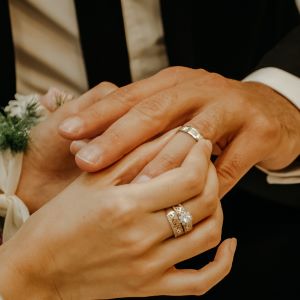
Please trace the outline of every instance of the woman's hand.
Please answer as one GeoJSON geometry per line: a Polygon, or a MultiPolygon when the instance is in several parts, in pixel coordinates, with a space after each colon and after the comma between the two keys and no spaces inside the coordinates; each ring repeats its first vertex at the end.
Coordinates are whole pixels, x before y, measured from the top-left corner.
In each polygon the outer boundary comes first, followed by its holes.
{"type": "MultiPolygon", "coordinates": [[[[225,78],[218,74],[181,67],[173,67],[164,70],[149,78],[121,88],[90,107],[62,123],[59,130],[63,136],[74,140],[101,135],[77,152],[76,161],[80,168],[86,171],[93,171],[101,169],[116,161],[122,155],[153,136],[180,125],[188,124],[198,129],[203,136],[212,141],[215,147],[216,153],[220,155],[215,165],[220,179],[220,195],[223,196],[253,165],[258,164],[267,169],[280,169],[290,164],[300,153],[300,111],[281,95],[265,85],[251,82],[241,82],[225,78]]],[[[186,153],[186,146],[179,136],[148,169],[150,175],[161,173],[161,165],[166,165],[171,160],[182,160],[186,153]]]]}
{"type": "MultiPolygon", "coordinates": [[[[109,178],[118,177],[116,184],[120,184],[122,169],[135,157],[144,157],[136,152],[148,151],[147,147],[153,147],[153,142],[142,146],[120,162],[104,172],[96,174],[83,174],[54,199],[34,214],[30,218],[16,235],[0,248],[0,262],[6,262],[5,267],[0,269],[0,289],[5,299],[99,299],[159,295],[201,295],[222,279],[230,270],[236,245],[235,239],[227,240],[220,245],[214,261],[199,270],[177,270],[173,265],[216,246],[220,241],[222,224],[222,212],[218,196],[218,181],[214,166],[210,161],[211,147],[210,143],[201,139],[192,149],[183,162],[181,166],[146,182],[125,184],[133,179],[124,177],[121,185],[109,187],[104,183],[109,178]],[[172,233],[164,210],[180,203],[193,215],[194,230],[176,239],[172,237],[172,233]]],[[[136,161],[137,167],[133,168],[136,176],[147,161],[142,162],[136,161]]]]}
{"type": "Polygon", "coordinates": [[[70,142],[59,135],[57,131],[58,124],[67,117],[86,108],[117,88],[112,84],[104,82],[98,85],[97,91],[91,91],[82,96],[77,99],[65,104],[58,108],[56,107],[55,90],[52,89],[47,95],[41,97],[41,102],[52,112],[47,119],[39,124],[31,130],[29,149],[24,155],[22,173],[17,192],[17,194],[25,203],[31,212],[35,211],[61,191],[77,177],[81,172],[74,162],[74,157],[70,152],[70,142]]]}

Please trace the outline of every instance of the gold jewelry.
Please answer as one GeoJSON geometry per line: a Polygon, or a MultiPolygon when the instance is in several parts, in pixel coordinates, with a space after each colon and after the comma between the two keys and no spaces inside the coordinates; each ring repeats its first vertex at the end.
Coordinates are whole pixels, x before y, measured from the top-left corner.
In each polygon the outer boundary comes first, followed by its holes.
{"type": "Polygon", "coordinates": [[[189,125],[185,125],[180,127],[179,132],[183,132],[189,134],[197,143],[200,139],[204,139],[204,138],[199,132],[197,129],[189,125]]]}
{"type": "Polygon", "coordinates": [[[181,224],[185,232],[186,233],[192,230],[193,226],[193,219],[191,214],[188,210],[183,207],[184,206],[180,204],[178,205],[173,207],[173,209],[176,213],[181,224]]]}
{"type": "Polygon", "coordinates": [[[169,223],[173,232],[175,238],[176,238],[184,234],[185,232],[182,226],[177,214],[176,213],[173,209],[169,208],[166,212],[166,216],[169,223]]]}

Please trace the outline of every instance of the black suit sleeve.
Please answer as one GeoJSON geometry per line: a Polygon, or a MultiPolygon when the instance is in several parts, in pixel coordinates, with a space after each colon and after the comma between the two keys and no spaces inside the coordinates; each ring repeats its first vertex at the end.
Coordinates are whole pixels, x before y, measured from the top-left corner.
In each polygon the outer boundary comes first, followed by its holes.
{"type": "Polygon", "coordinates": [[[259,69],[265,67],[275,67],[286,71],[296,76],[300,77],[300,24],[290,32],[270,51],[263,57],[256,69],[259,69]]]}

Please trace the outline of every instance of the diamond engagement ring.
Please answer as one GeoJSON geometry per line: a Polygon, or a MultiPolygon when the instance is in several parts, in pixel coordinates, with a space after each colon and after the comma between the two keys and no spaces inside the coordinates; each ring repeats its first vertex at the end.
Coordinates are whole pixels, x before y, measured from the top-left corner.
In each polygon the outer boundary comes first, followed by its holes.
{"type": "Polygon", "coordinates": [[[183,207],[184,206],[180,204],[178,205],[173,207],[173,209],[176,213],[181,224],[185,232],[186,233],[192,230],[193,226],[193,219],[191,214],[188,210],[183,207]]]}
{"type": "Polygon", "coordinates": [[[179,132],[183,132],[189,134],[197,143],[200,139],[204,139],[204,138],[199,132],[197,129],[189,125],[186,125],[182,126],[179,130],[179,132]]]}

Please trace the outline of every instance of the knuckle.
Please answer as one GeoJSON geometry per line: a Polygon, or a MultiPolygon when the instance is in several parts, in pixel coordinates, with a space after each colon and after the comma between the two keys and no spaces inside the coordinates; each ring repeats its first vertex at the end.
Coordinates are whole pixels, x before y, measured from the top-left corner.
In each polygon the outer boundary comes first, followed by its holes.
{"type": "Polygon", "coordinates": [[[121,88],[120,88],[114,92],[113,97],[114,95],[113,100],[117,102],[129,110],[137,101],[138,100],[137,97],[132,91],[133,90],[131,86],[125,86],[121,88]]]}
{"type": "Polygon", "coordinates": [[[117,126],[114,126],[105,133],[105,136],[107,136],[111,145],[114,145],[115,148],[119,148],[117,147],[123,145],[124,137],[123,131],[121,126],[115,125],[117,126]]]}
{"type": "Polygon", "coordinates": [[[239,154],[235,154],[231,159],[222,164],[218,166],[217,171],[219,177],[228,184],[232,184],[232,183],[236,182],[243,167],[241,162],[241,158],[239,154]]]}
{"type": "Polygon", "coordinates": [[[140,288],[144,287],[148,280],[154,276],[157,272],[158,267],[157,267],[155,263],[149,261],[141,258],[137,258],[133,260],[131,271],[133,276],[131,277],[135,278],[133,284],[135,288],[140,288]]]}
{"type": "MultiPolygon", "coordinates": [[[[78,109],[80,109],[79,107],[77,108],[78,110],[77,114],[83,118],[86,122],[91,124],[92,128],[96,119],[98,123],[99,121],[99,120],[103,119],[104,116],[103,111],[101,108],[101,102],[98,103],[95,103],[95,105],[90,107],[85,110],[81,111],[78,109]]],[[[72,104],[72,102],[69,103],[72,104]]]]}
{"type": "Polygon", "coordinates": [[[179,84],[185,78],[186,74],[191,73],[189,72],[194,71],[190,68],[181,66],[174,66],[166,68],[158,73],[161,76],[173,79],[175,85],[179,84]]]}
{"type": "Polygon", "coordinates": [[[130,224],[135,220],[137,205],[134,200],[131,200],[124,196],[120,196],[118,195],[113,199],[109,201],[108,202],[107,200],[108,204],[103,205],[105,209],[101,208],[102,212],[102,215],[105,215],[107,219],[108,217],[111,223],[115,224],[115,226],[122,226],[130,224]]]}
{"type": "Polygon", "coordinates": [[[97,93],[100,97],[104,97],[105,96],[111,92],[116,90],[118,87],[114,84],[110,82],[106,81],[102,81],[97,87],[97,93]]]}
{"type": "Polygon", "coordinates": [[[134,258],[138,257],[146,252],[149,247],[149,243],[143,240],[144,235],[139,231],[134,229],[130,229],[132,230],[127,231],[126,235],[124,235],[122,239],[122,243],[123,247],[127,249],[127,252],[129,256],[134,258]]]}
{"type": "Polygon", "coordinates": [[[147,100],[140,103],[132,108],[132,111],[136,113],[141,117],[143,121],[150,122],[153,128],[157,127],[157,125],[164,126],[166,118],[165,117],[165,113],[171,108],[174,101],[176,102],[177,94],[174,90],[167,90],[156,95],[152,97],[147,100]]]}
{"type": "MultiPolygon", "coordinates": [[[[153,245],[153,241],[145,236],[145,231],[134,227],[129,233],[129,244],[130,244],[128,248],[129,255],[135,258],[140,257],[148,251],[153,245]]],[[[126,238],[126,237],[127,236],[123,237],[126,238]]],[[[153,264],[154,266],[154,261],[153,264]]]]}
{"type": "Polygon", "coordinates": [[[212,109],[213,110],[209,110],[205,111],[198,116],[200,117],[195,118],[193,121],[194,126],[203,134],[204,138],[208,139],[212,139],[215,135],[217,131],[216,124],[221,124],[220,120],[221,116],[212,109]]]}
{"type": "Polygon", "coordinates": [[[145,167],[143,173],[151,178],[153,178],[161,174],[162,173],[172,169],[178,166],[180,163],[179,159],[174,154],[170,153],[162,153],[161,155],[150,164],[145,167]]]}
{"type": "Polygon", "coordinates": [[[107,216],[109,218],[115,214],[118,208],[118,204],[117,203],[116,198],[115,198],[108,201],[103,202],[99,208],[100,217],[105,220],[107,216]]]}
{"type": "Polygon", "coordinates": [[[129,218],[128,214],[125,214],[124,210],[119,203],[116,198],[112,199],[112,198],[108,201],[103,201],[99,207],[98,207],[96,215],[97,219],[101,220],[101,224],[99,226],[106,229],[111,228],[109,229],[116,228],[121,228],[124,224],[125,223],[127,224],[129,218]]]}
{"type": "Polygon", "coordinates": [[[194,83],[195,88],[201,88],[202,90],[204,83],[205,85],[218,86],[219,89],[220,88],[226,87],[228,84],[228,80],[224,77],[221,75],[217,73],[204,71],[204,73],[202,69],[202,75],[195,79],[193,83],[194,83]]]}
{"type": "Polygon", "coordinates": [[[228,79],[217,73],[212,72],[207,74],[208,83],[212,83],[210,84],[217,86],[219,89],[224,90],[224,88],[226,88],[230,85],[230,81],[228,79]]]}
{"type": "Polygon", "coordinates": [[[260,138],[269,140],[275,140],[273,139],[280,135],[280,124],[278,120],[272,120],[263,115],[261,115],[256,117],[255,121],[253,124],[253,128],[260,138]]]}
{"type": "Polygon", "coordinates": [[[158,163],[157,163],[160,167],[161,168],[165,170],[171,169],[177,166],[178,166],[178,159],[175,154],[169,153],[162,153],[160,157],[158,163]]]}

